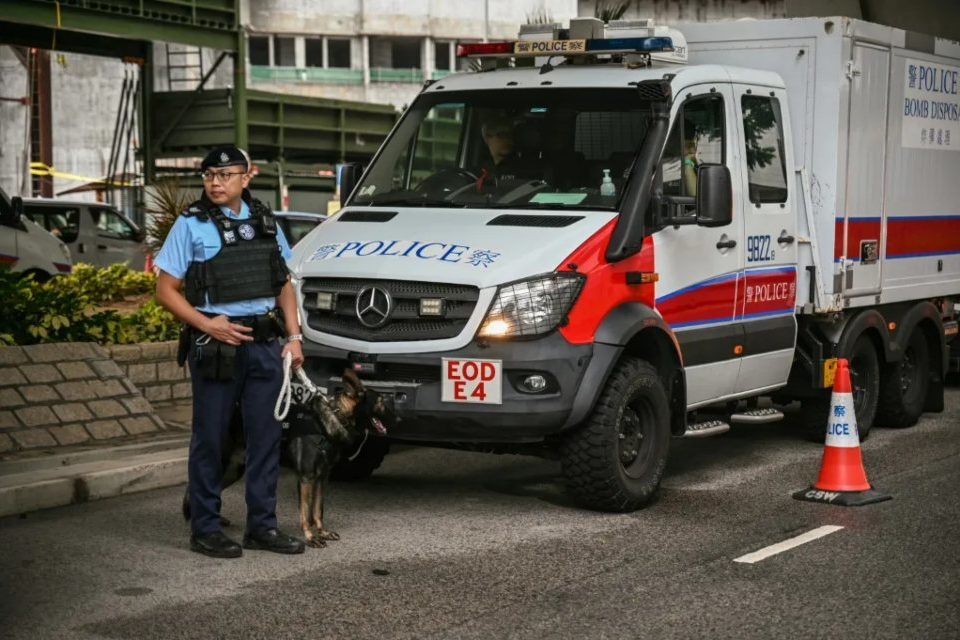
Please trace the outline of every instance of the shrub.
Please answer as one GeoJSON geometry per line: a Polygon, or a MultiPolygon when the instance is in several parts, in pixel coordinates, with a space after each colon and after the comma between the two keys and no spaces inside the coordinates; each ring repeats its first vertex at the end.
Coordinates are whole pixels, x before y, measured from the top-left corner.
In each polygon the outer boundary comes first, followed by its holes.
{"type": "Polygon", "coordinates": [[[105,268],[100,268],[84,263],[77,263],[71,273],[57,279],[58,287],[75,295],[84,297],[93,303],[112,302],[122,300],[127,296],[147,294],[155,289],[155,276],[151,273],[131,270],[122,264],[115,264],[105,268]]]}
{"type": "Polygon", "coordinates": [[[154,274],[136,272],[118,264],[102,270],[82,263],[69,275],[56,277],[44,283],[7,271],[0,271],[0,297],[4,302],[4,312],[0,316],[0,344],[30,344],[73,341],[93,341],[105,344],[122,344],[173,339],[178,335],[178,321],[151,298],[132,313],[123,314],[116,311],[98,308],[97,304],[122,300],[129,295],[143,295],[155,289],[154,274]]]}

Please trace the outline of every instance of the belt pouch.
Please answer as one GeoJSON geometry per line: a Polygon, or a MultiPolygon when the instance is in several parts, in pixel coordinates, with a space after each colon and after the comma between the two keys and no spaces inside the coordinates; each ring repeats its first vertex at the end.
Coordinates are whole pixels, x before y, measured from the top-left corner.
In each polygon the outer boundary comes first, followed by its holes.
{"type": "Polygon", "coordinates": [[[202,378],[206,380],[224,382],[233,380],[236,355],[236,347],[211,339],[208,343],[196,346],[197,369],[202,378]]]}

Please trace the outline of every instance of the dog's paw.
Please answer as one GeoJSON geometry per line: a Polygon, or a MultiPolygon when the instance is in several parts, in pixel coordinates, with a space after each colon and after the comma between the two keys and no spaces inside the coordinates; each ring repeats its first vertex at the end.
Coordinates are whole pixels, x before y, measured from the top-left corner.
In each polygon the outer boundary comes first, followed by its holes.
{"type": "Polygon", "coordinates": [[[326,547],[326,541],[318,537],[313,537],[306,539],[306,544],[313,548],[322,548],[326,547]]]}
{"type": "Polygon", "coordinates": [[[323,540],[334,541],[340,540],[340,536],[335,532],[327,530],[319,530],[317,536],[323,540]]]}

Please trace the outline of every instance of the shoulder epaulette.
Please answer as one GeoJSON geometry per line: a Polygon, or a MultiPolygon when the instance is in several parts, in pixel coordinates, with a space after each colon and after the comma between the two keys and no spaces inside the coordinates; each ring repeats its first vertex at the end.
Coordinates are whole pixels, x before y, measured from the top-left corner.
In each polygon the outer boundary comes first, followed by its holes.
{"type": "Polygon", "coordinates": [[[201,199],[188,206],[188,207],[181,215],[188,217],[195,217],[204,222],[210,218],[211,210],[201,199]]]}

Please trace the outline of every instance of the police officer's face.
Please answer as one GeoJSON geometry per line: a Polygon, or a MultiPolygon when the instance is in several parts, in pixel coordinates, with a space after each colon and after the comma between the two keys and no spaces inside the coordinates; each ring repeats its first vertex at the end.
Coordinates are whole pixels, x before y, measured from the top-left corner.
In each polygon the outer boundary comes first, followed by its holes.
{"type": "Polygon", "coordinates": [[[502,126],[500,127],[491,127],[483,132],[484,139],[494,162],[496,164],[511,155],[514,149],[514,140],[512,128],[508,126],[502,126]]]}
{"type": "Polygon", "coordinates": [[[204,188],[208,197],[215,205],[226,205],[239,199],[243,191],[249,184],[251,177],[242,164],[228,167],[210,167],[204,173],[204,188]]]}

